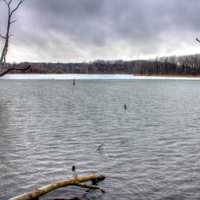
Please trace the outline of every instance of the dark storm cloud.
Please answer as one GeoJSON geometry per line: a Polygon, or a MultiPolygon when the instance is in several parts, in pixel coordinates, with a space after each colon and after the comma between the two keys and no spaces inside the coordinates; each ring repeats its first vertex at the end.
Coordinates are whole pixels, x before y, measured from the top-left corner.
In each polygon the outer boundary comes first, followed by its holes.
{"type": "Polygon", "coordinates": [[[180,42],[184,41],[186,36],[191,36],[191,43],[193,42],[195,34],[200,32],[200,21],[199,16],[200,4],[200,0],[106,0],[27,0],[18,13],[18,26],[15,24],[16,40],[15,44],[29,49],[36,54],[40,52],[38,59],[54,60],[55,56],[57,60],[71,59],[90,60],[98,58],[117,58],[124,57],[130,59],[138,54],[143,55],[156,55],[164,48],[173,51],[179,48],[180,42]]]}

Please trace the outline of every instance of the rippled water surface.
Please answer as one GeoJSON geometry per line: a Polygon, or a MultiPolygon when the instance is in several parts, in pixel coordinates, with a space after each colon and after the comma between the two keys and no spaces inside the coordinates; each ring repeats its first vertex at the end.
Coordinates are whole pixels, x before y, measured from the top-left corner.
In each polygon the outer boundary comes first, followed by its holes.
{"type": "Polygon", "coordinates": [[[166,199],[171,200],[200,199],[200,81],[168,80],[82,80],[76,82],[74,89],[71,81],[56,81],[0,80],[0,199],[5,200],[11,197],[28,191],[56,179],[71,177],[71,166],[75,163],[79,174],[89,173],[93,171],[106,175],[107,179],[99,185],[107,191],[102,195],[99,191],[86,193],[84,189],[73,187],[60,189],[45,196],[40,199],[48,200],[56,198],[64,198],[79,197],[85,199],[108,200],[114,199],[151,200],[166,199]],[[97,152],[97,147],[103,143],[101,150],[97,152]],[[127,104],[127,112],[123,108],[123,104],[127,104]]]}

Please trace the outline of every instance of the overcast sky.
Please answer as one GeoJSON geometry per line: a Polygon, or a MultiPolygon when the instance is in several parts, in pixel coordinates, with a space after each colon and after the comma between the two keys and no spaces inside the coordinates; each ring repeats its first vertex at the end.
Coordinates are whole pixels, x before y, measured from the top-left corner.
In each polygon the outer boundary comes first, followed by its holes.
{"type": "MultiPolygon", "coordinates": [[[[176,55],[200,53],[200,45],[195,42],[195,38],[200,35],[200,0],[25,0],[24,4],[21,6],[16,15],[17,21],[12,28],[14,36],[11,40],[8,58],[10,62],[30,61],[41,62],[70,62],[89,61],[99,59],[122,59],[126,60],[148,58],[176,54],[176,55]]],[[[1,1],[0,6],[0,32],[5,31],[6,10],[5,6],[1,1]]]]}

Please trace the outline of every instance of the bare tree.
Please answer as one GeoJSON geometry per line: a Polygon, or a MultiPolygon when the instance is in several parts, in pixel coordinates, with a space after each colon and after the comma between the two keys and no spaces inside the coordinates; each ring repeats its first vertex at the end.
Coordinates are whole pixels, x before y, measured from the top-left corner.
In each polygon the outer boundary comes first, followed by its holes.
{"type": "MultiPolygon", "coordinates": [[[[6,56],[7,56],[10,39],[11,35],[12,36],[10,33],[11,25],[15,23],[16,21],[16,19],[13,19],[13,17],[16,12],[20,7],[24,1],[25,0],[15,0],[17,1],[11,0],[0,0],[1,1],[6,5],[7,9],[7,17],[6,30],[5,34],[1,34],[0,32],[0,38],[4,40],[3,48],[0,57],[0,65],[2,64],[3,66],[6,62],[6,56]]],[[[18,68],[12,67],[7,69],[0,73],[0,77],[3,76],[8,73],[12,71],[26,71],[32,67],[30,65],[24,68],[18,68]]]]}
{"type": "Polygon", "coordinates": [[[6,6],[7,8],[8,14],[7,19],[6,32],[5,34],[1,34],[0,32],[0,36],[4,41],[4,43],[0,58],[0,64],[5,64],[6,62],[6,57],[8,52],[9,42],[11,36],[10,31],[11,25],[16,22],[16,19],[13,19],[13,17],[15,13],[24,1],[25,0],[19,0],[14,6],[13,0],[2,0],[6,6]]]}

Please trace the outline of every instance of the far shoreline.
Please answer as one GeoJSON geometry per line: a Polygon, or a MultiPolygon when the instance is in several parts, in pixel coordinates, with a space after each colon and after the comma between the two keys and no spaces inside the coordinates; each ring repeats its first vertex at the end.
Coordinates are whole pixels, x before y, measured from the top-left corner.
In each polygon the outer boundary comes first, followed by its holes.
{"type": "Polygon", "coordinates": [[[134,76],[141,77],[139,76],[145,77],[143,76],[150,77],[177,77],[196,78],[194,77],[200,78],[200,74],[194,74],[196,73],[192,74],[187,73],[189,74],[183,73],[185,74],[177,73],[61,73],[57,72],[53,73],[43,73],[37,72],[39,73],[29,72],[21,72],[23,73],[17,72],[12,72],[5,75],[7,75],[40,75],[78,75],[93,76],[97,75],[106,76],[120,76],[118,75],[127,76],[134,76]]]}
{"type": "Polygon", "coordinates": [[[152,77],[150,76],[156,77],[154,76],[159,77],[182,77],[189,78],[187,77],[192,78],[196,78],[194,77],[200,78],[200,74],[195,75],[193,74],[131,74],[134,76],[143,76],[152,77]]]}

